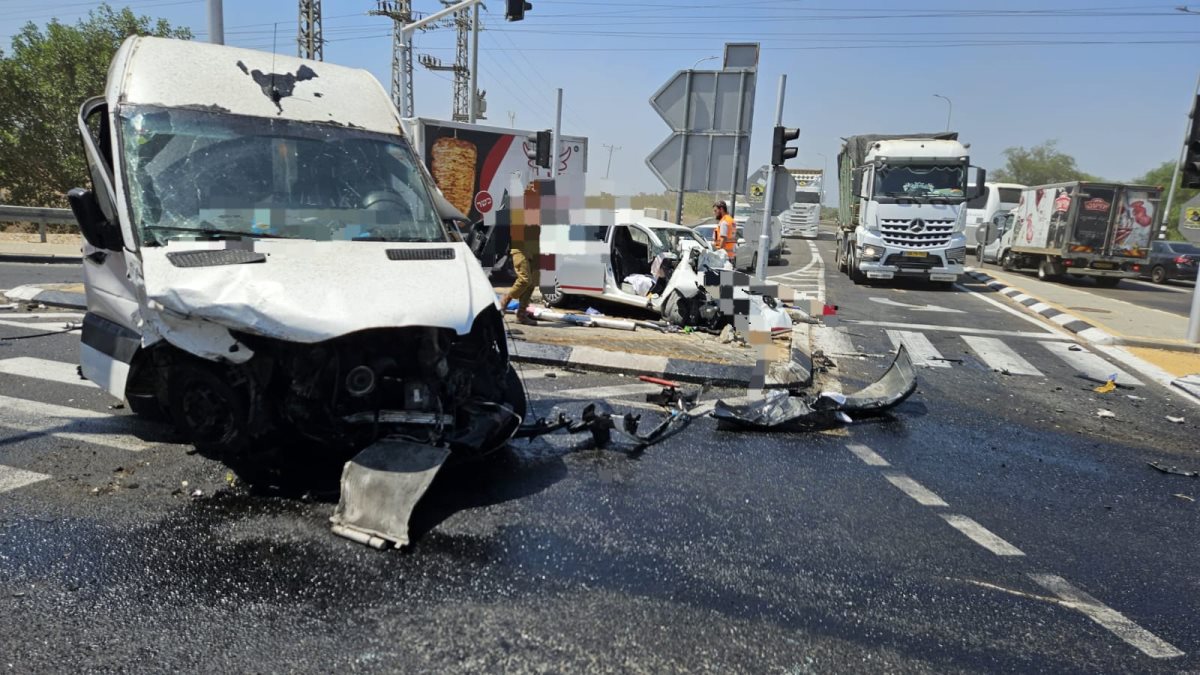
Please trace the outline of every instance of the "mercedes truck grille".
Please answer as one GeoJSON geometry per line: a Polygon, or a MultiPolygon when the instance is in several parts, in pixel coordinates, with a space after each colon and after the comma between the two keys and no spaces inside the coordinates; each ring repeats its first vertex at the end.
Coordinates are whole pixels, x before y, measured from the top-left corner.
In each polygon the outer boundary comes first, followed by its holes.
{"type": "Polygon", "coordinates": [[[955,223],[954,219],[944,220],[922,219],[880,219],[880,233],[887,245],[911,249],[934,249],[946,246],[949,242],[954,231],[955,223]]]}

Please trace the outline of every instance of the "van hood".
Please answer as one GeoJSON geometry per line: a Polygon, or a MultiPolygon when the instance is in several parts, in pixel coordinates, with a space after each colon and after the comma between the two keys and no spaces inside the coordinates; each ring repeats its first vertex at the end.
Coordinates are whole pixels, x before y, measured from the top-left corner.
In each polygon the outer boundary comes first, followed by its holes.
{"type": "Polygon", "coordinates": [[[212,242],[173,241],[162,247],[146,247],[141,250],[145,294],[153,310],[159,304],[167,314],[208,320],[233,330],[296,342],[313,343],[368,329],[419,326],[453,329],[460,335],[469,332],[475,317],[489,305],[496,306],[495,292],[465,243],[328,242],[256,239],[212,242]]]}

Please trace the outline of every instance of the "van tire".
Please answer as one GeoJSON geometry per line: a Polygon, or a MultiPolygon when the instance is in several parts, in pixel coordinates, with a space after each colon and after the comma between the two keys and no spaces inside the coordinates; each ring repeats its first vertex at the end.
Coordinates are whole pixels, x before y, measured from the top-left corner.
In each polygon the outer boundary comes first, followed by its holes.
{"type": "Polygon", "coordinates": [[[543,301],[546,306],[552,308],[563,307],[567,300],[565,294],[563,294],[557,282],[554,284],[554,289],[549,295],[543,295],[543,301]]]}
{"type": "Polygon", "coordinates": [[[1010,251],[1004,251],[1001,256],[999,262],[1003,270],[1008,271],[1013,271],[1016,266],[1014,257],[1010,251]]]}
{"type": "Polygon", "coordinates": [[[168,386],[169,408],[172,420],[183,435],[200,450],[240,451],[248,441],[248,421],[250,402],[243,392],[228,383],[228,378],[218,371],[219,366],[188,360],[172,366],[168,386]]]}

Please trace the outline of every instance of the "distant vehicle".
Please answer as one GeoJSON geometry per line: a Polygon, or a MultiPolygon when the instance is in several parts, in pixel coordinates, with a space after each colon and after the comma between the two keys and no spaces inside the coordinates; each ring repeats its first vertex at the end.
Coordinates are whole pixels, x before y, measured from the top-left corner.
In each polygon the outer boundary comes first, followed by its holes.
{"type": "Polygon", "coordinates": [[[976,168],[975,185],[986,185],[986,171],[969,165],[968,151],[953,132],[929,134],[869,135],[847,137],[838,158],[840,192],[836,257],[838,269],[847,273],[855,284],[873,279],[891,279],[898,276],[919,278],[951,284],[963,273],[967,246],[963,232],[967,200],[976,196],[967,190],[969,169],[976,168]]]}
{"type": "Polygon", "coordinates": [[[976,245],[977,237],[976,232],[978,228],[984,227],[999,213],[1005,213],[1017,207],[1019,203],[1021,192],[1026,186],[1020,184],[987,182],[983,191],[968,201],[967,206],[967,217],[964,231],[968,247],[973,249],[976,245]]]}
{"type": "Polygon", "coordinates": [[[796,182],[795,196],[789,209],[780,215],[782,222],[782,236],[786,238],[802,237],[815,239],[818,235],[818,227],[820,219],[824,177],[822,169],[790,169],[789,171],[796,182]]]}
{"type": "Polygon", "coordinates": [[[1005,236],[1014,224],[1017,209],[1013,208],[1007,211],[995,214],[990,222],[977,231],[976,237],[978,242],[975,251],[977,261],[981,263],[989,262],[999,264],[1004,250],[1007,245],[1005,236]]]}
{"type": "Polygon", "coordinates": [[[1197,279],[1197,267],[1200,262],[1200,246],[1186,242],[1158,240],[1152,243],[1147,261],[1142,267],[1140,276],[1151,279],[1155,283],[1163,284],[1170,280],[1184,280],[1193,281],[1197,279]]]}
{"type": "MultiPolygon", "coordinates": [[[[1092,278],[1099,286],[1114,287],[1121,279],[1138,276],[1145,266],[1162,190],[1156,187],[1107,183],[1070,182],[1023,189],[1013,226],[1005,230],[996,255],[1004,269],[1035,269],[1042,280],[1054,280],[1066,275],[1092,278]]],[[[977,242],[987,246],[998,237],[1000,215],[977,235],[977,242]]]]}

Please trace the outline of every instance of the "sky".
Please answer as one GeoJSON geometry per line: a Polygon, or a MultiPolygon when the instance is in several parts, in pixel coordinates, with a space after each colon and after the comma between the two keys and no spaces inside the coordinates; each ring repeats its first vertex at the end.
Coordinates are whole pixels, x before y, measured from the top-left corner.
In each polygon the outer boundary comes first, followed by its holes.
{"type": "MultiPolygon", "coordinates": [[[[664,188],[646,165],[646,158],[670,133],[648,100],[677,71],[722,53],[725,42],[760,42],[761,48],[751,150],[751,171],[768,160],[779,76],[787,74],[783,125],[800,128],[799,157],[787,166],[834,169],[840,138],[859,133],[938,132],[949,124],[971,148],[972,163],[993,170],[1003,165],[1003,149],[1055,139],[1086,173],[1126,181],[1178,156],[1200,68],[1200,3],[1192,15],[1177,10],[1178,3],[1125,0],[958,0],[534,0],[523,22],[506,23],[503,0],[490,0],[482,18],[479,87],[487,92],[487,124],[531,130],[553,126],[555,87],[564,89],[563,133],[590,138],[589,180],[594,187],[607,170],[616,193],[659,192],[664,188]]],[[[391,21],[368,15],[376,0],[323,0],[325,61],[368,69],[386,86],[390,83],[391,21]]],[[[297,0],[224,0],[226,44],[296,55],[297,0]]],[[[71,24],[99,3],[76,0],[0,0],[0,46],[28,20],[42,25],[54,17],[71,24]]],[[[206,0],[130,0],[111,4],[190,28],[198,39],[207,39],[206,0]]],[[[415,111],[420,117],[449,118],[452,92],[450,76],[415,65],[415,111]]],[[[415,39],[416,52],[453,62],[454,30],[420,32],[415,39]]],[[[430,13],[443,6],[436,0],[413,0],[415,11],[430,13]]],[[[699,68],[719,68],[720,60],[709,60],[699,68]]]]}

